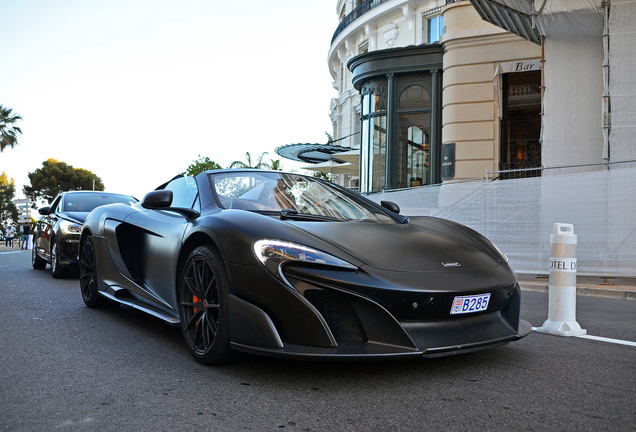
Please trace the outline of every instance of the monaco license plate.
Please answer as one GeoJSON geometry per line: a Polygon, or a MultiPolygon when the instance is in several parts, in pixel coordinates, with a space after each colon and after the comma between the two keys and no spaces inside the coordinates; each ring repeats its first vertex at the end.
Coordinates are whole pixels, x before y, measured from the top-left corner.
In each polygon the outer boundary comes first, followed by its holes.
{"type": "Polygon", "coordinates": [[[482,295],[459,296],[454,298],[453,303],[450,314],[460,314],[473,313],[483,311],[487,309],[490,298],[490,294],[480,294],[482,295]]]}

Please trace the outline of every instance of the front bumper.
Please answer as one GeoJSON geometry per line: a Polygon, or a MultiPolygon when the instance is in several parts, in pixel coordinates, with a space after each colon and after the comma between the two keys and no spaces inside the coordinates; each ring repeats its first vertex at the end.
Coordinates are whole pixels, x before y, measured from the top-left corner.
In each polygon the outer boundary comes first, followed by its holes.
{"type": "Polygon", "coordinates": [[[78,256],[79,252],[79,244],[80,234],[66,234],[58,237],[59,257],[58,264],[65,268],[77,268],[79,260],[78,256]]]}
{"type": "MultiPolygon", "coordinates": [[[[436,291],[383,289],[366,285],[366,292],[343,288],[342,280],[329,282],[327,277],[318,281],[314,273],[298,271],[286,274],[287,279],[297,290],[286,287],[276,293],[271,292],[262,281],[258,286],[261,293],[270,291],[276,300],[273,304],[266,296],[253,297],[251,292],[230,296],[230,336],[233,349],[255,354],[280,357],[321,360],[363,360],[444,356],[496,347],[521,339],[531,331],[531,325],[519,318],[521,292],[516,281],[506,285],[477,291],[491,293],[492,303],[485,312],[467,315],[449,315],[454,296],[465,295],[466,291],[436,291]],[[415,299],[421,303],[415,311],[411,306],[415,299]],[[276,308],[277,303],[286,305],[283,310],[276,308]],[[391,300],[380,303],[377,298],[391,300]]],[[[253,272],[244,271],[240,274],[230,271],[239,286],[250,286],[245,277],[253,272]]]]}

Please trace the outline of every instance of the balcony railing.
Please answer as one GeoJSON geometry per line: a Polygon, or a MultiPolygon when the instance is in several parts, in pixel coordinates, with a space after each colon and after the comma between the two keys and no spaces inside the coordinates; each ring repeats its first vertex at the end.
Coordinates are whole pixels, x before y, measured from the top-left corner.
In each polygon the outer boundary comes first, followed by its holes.
{"type": "Polygon", "coordinates": [[[339,34],[350,24],[355,20],[364,14],[376,7],[391,0],[367,0],[358,6],[341,21],[336,30],[332,38],[331,42],[332,44],[339,34]]]}
{"type": "MultiPolygon", "coordinates": [[[[391,0],[367,0],[358,6],[341,21],[333,35],[331,42],[332,45],[334,41],[343,30],[355,20],[364,14],[368,12],[374,8],[383,4],[391,0]]],[[[454,3],[467,0],[446,0],[446,4],[454,3]]]]}

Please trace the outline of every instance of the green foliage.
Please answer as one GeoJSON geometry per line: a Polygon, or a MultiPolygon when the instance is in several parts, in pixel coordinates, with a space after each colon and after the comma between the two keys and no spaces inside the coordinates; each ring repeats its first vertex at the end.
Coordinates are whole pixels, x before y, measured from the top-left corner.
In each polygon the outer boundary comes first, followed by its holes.
{"type": "Polygon", "coordinates": [[[200,154],[198,159],[193,162],[182,174],[194,177],[195,176],[204,171],[222,169],[222,167],[216,162],[211,160],[207,157],[203,158],[200,154]]]}
{"type": "Polygon", "coordinates": [[[7,108],[0,104],[0,154],[6,147],[12,148],[18,144],[18,135],[22,133],[21,129],[13,124],[22,119],[20,115],[11,113],[13,109],[7,108]]]}
{"type": "Polygon", "coordinates": [[[4,222],[12,220],[17,223],[18,217],[18,210],[16,206],[12,201],[15,194],[15,183],[13,178],[9,179],[4,171],[0,176],[0,221],[4,222]]]}
{"type": "Polygon", "coordinates": [[[254,164],[252,161],[251,154],[248,152],[246,152],[246,162],[239,161],[235,161],[230,164],[228,168],[232,169],[232,168],[255,169],[265,169],[267,170],[272,169],[271,165],[267,163],[262,161],[263,157],[269,153],[265,152],[260,154],[254,164]]]}
{"type": "Polygon", "coordinates": [[[269,165],[271,170],[282,171],[283,169],[283,167],[280,159],[275,160],[271,159],[269,165]]]}
{"type": "Polygon", "coordinates": [[[313,175],[313,177],[327,181],[331,182],[331,178],[330,174],[324,172],[318,171],[314,171],[312,175],[313,175]]]}
{"type": "Polygon", "coordinates": [[[42,167],[28,174],[32,186],[25,185],[23,189],[24,194],[34,202],[40,199],[45,199],[50,203],[59,193],[74,190],[93,190],[93,180],[95,181],[94,186],[95,190],[104,191],[104,186],[100,178],[90,171],[80,168],[76,168],[63,162],[50,158],[42,163],[42,167]]]}

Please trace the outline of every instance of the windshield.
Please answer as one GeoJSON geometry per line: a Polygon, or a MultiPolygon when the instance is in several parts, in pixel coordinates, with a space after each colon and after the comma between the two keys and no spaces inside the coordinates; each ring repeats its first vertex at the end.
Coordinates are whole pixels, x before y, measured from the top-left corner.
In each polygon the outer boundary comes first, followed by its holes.
{"type": "Polygon", "coordinates": [[[131,205],[137,202],[133,197],[122,195],[106,193],[90,193],[77,193],[67,194],[66,197],[63,211],[68,212],[89,212],[98,207],[109,204],[120,203],[131,205]]]}
{"type": "Polygon", "coordinates": [[[248,210],[262,212],[274,212],[290,219],[292,214],[300,219],[309,217],[334,219],[341,221],[369,221],[385,223],[397,223],[393,219],[362,198],[352,194],[348,194],[330,185],[299,174],[237,171],[214,174],[210,174],[211,182],[222,208],[248,210]]]}

